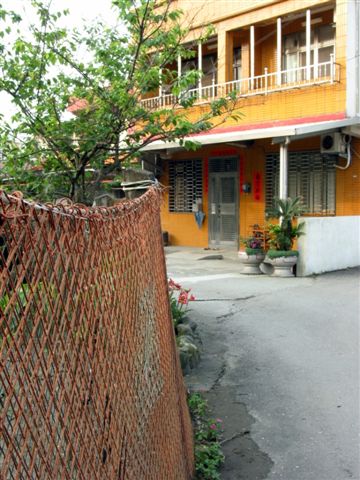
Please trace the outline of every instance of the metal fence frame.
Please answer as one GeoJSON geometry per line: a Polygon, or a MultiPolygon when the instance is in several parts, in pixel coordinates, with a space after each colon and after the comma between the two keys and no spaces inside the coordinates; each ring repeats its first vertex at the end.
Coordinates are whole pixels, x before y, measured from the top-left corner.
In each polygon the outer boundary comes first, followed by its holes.
{"type": "Polygon", "coordinates": [[[65,204],[43,205],[27,202],[17,193],[10,195],[0,192],[0,412],[2,428],[0,443],[0,479],[166,480],[189,480],[193,472],[193,451],[191,423],[186,403],[186,394],[177,354],[168,298],[166,271],[160,223],[160,190],[151,187],[142,197],[107,208],[65,204]]]}

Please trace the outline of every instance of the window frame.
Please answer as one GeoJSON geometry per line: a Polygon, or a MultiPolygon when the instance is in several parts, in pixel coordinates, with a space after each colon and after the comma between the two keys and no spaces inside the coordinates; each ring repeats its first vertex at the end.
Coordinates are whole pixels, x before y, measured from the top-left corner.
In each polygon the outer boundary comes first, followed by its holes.
{"type": "Polygon", "coordinates": [[[169,176],[169,184],[168,207],[169,213],[192,213],[195,205],[197,203],[203,202],[203,161],[199,158],[194,159],[174,160],[169,160],[168,168],[169,176]],[[182,168],[184,172],[180,172],[182,168]],[[181,194],[183,197],[181,200],[181,194]]]}
{"type": "MultiPolygon", "coordinates": [[[[336,158],[331,155],[323,155],[318,150],[305,151],[289,152],[288,165],[288,195],[292,197],[301,196],[305,204],[305,211],[303,216],[336,216],[336,158]],[[320,204],[319,197],[321,198],[320,204]]],[[[268,153],[265,159],[265,209],[268,210],[272,207],[273,198],[279,195],[279,153],[268,153]]]]}
{"type": "Polygon", "coordinates": [[[238,47],[234,47],[233,52],[233,81],[238,81],[242,79],[242,49],[241,45],[238,47]]]}
{"type": "MultiPolygon", "coordinates": [[[[306,54],[306,43],[302,44],[301,38],[306,33],[303,31],[299,31],[287,35],[283,35],[282,40],[283,49],[282,50],[282,71],[291,70],[291,68],[300,68],[306,66],[306,59],[303,63],[302,60],[306,54]],[[292,48],[286,48],[286,42],[288,38],[293,38],[297,45],[292,48]],[[296,55],[296,66],[288,67],[288,60],[291,55],[296,55]]],[[[336,29],[329,24],[325,24],[313,29],[311,33],[311,53],[312,61],[309,65],[319,66],[319,50],[332,47],[334,57],[336,50],[336,29]],[[334,32],[333,38],[324,41],[320,41],[321,30],[328,27],[333,28],[334,32]]],[[[290,74],[290,81],[301,80],[298,78],[291,78],[296,76],[294,71],[292,76],[290,74]]],[[[325,62],[321,62],[320,64],[329,62],[330,59],[325,62]]],[[[300,72],[297,73],[301,75],[300,72]]]]}

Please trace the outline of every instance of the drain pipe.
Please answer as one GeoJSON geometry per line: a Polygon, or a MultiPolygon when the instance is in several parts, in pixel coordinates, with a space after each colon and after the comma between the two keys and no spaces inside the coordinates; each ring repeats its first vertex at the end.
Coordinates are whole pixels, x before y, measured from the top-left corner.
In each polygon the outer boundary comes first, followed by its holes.
{"type": "Polygon", "coordinates": [[[347,151],[347,155],[341,155],[342,157],[347,159],[346,165],[344,166],[336,165],[335,163],[335,167],[341,170],[345,170],[348,169],[351,164],[352,155],[351,154],[351,141],[352,137],[350,135],[350,140],[347,142],[346,147],[347,151]]]}

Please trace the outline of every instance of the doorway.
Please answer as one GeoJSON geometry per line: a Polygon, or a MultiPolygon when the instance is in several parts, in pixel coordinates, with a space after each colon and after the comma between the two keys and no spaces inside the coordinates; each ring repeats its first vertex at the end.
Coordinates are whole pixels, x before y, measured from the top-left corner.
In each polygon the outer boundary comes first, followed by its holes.
{"type": "Polygon", "coordinates": [[[209,160],[209,245],[212,247],[238,247],[239,216],[238,203],[239,205],[238,157],[232,157],[230,158],[214,158],[209,160]]]}

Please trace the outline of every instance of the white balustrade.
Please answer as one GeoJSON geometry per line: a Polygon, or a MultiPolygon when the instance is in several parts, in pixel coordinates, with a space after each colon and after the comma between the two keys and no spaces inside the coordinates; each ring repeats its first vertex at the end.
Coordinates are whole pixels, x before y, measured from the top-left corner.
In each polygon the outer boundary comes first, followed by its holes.
{"type": "Polygon", "coordinates": [[[155,97],[141,100],[141,102],[146,109],[155,110],[161,108],[176,107],[180,107],[183,100],[191,98],[195,98],[195,104],[208,103],[213,100],[236,93],[239,98],[257,95],[266,95],[270,93],[321,84],[338,82],[340,79],[340,66],[335,63],[333,54],[328,62],[319,63],[312,65],[283,70],[269,73],[265,67],[264,74],[220,84],[215,84],[214,80],[210,86],[201,86],[201,88],[194,88],[183,92],[178,96],[171,94],[165,94],[155,97]]]}

